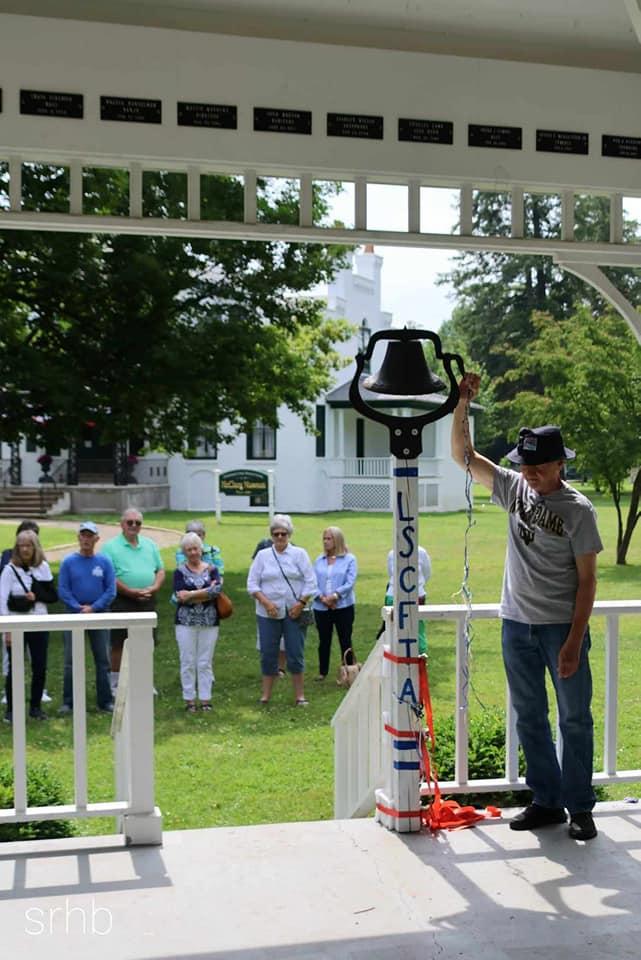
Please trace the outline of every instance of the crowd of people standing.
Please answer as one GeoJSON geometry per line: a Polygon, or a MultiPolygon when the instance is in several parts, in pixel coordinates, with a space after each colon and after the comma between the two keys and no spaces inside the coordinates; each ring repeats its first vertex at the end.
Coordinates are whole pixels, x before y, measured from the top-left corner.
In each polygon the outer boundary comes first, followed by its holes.
{"type": "MultiPolygon", "coordinates": [[[[349,550],[342,530],[334,525],[322,530],[320,552],[313,562],[306,550],[292,543],[293,525],[290,516],[276,513],[270,524],[268,537],[258,543],[249,568],[246,589],[255,602],[261,685],[259,704],[266,705],[272,697],[276,681],[290,674],[295,707],[306,707],[305,679],[311,628],[317,636],[318,671],[313,680],[320,684],[329,677],[333,634],[338,640],[340,663],[356,664],[353,638],[356,604],[357,559],[349,550]]],[[[46,617],[49,607],[59,599],[69,615],[156,611],[158,594],[165,580],[164,564],[156,542],[142,533],[144,520],[141,511],[131,507],[122,514],[119,534],[101,545],[99,529],[93,520],[80,521],[77,531],[78,548],[62,560],[56,585],[38,537],[38,523],[27,520],[18,525],[14,546],[5,550],[0,561],[0,616],[21,613],[46,617]]],[[[220,547],[207,542],[205,527],[200,519],[188,522],[175,555],[171,599],[183,703],[186,713],[211,712],[215,678],[213,664],[219,632],[218,598],[224,582],[224,562],[220,547]]],[[[95,668],[95,695],[98,712],[113,713],[126,629],[85,628],[95,668]]],[[[29,717],[40,720],[48,719],[42,706],[46,679],[49,632],[41,629],[23,633],[31,671],[29,717]]],[[[63,666],[62,703],[57,712],[61,717],[74,713],[73,638],[71,629],[63,632],[63,666]]],[[[11,633],[4,633],[2,647],[5,682],[6,722],[12,723],[11,633]]]]}

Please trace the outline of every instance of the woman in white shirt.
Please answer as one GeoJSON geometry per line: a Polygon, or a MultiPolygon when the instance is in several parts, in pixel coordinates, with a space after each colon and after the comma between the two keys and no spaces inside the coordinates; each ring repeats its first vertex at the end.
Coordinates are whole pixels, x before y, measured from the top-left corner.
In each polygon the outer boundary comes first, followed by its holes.
{"type": "MultiPolygon", "coordinates": [[[[25,530],[18,535],[9,561],[3,569],[0,578],[0,615],[47,615],[47,604],[37,600],[33,588],[34,581],[46,582],[53,586],[53,577],[37,535],[31,530],[25,530]],[[19,604],[26,609],[15,609],[19,604]]],[[[49,631],[30,631],[24,633],[24,641],[30,652],[32,676],[31,680],[29,717],[40,720],[46,720],[47,716],[41,708],[42,693],[45,685],[49,631]]],[[[7,632],[3,637],[9,656],[9,670],[6,680],[7,711],[5,715],[5,722],[12,723],[11,633],[7,632]]]]}
{"type": "Polygon", "coordinates": [[[272,547],[258,551],[248,573],[247,590],[255,599],[260,646],[262,681],[261,705],[269,702],[275,680],[278,676],[278,654],[281,637],[284,639],[288,670],[292,677],[296,706],[308,706],[304,691],[304,672],[305,668],[304,649],[306,628],[301,623],[301,615],[310,598],[316,594],[316,580],[308,554],[304,549],[293,546],[289,541],[294,529],[289,515],[276,514],[270,525],[272,547]]]}

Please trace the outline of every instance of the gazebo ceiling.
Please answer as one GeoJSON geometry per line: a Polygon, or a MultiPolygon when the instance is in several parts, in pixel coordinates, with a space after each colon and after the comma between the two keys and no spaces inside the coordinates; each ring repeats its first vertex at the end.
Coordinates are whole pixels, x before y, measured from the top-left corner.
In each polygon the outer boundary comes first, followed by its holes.
{"type": "Polygon", "coordinates": [[[90,4],[82,0],[0,0],[0,12],[86,21],[94,21],[311,42],[575,66],[641,73],[641,0],[525,0],[359,0],[95,0],[90,4]]]}

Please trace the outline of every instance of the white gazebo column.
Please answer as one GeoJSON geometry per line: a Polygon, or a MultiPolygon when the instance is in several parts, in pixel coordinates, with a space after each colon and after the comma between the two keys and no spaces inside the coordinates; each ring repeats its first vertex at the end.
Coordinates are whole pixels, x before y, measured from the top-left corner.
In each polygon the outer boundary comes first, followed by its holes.
{"type": "Polygon", "coordinates": [[[391,671],[391,701],[383,718],[384,735],[391,739],[392,770],[387,790],[376,790],[376,819],[390,829],[400,832],[414,832],[421,829],[421,821],[419,792],[421,775],[420,750],[421,724],[418,664],[418,459],[401,460],[393,457],[394,498],[393,502],[395,559],[393,592],[392,643],[384,652],[391,671]]]}

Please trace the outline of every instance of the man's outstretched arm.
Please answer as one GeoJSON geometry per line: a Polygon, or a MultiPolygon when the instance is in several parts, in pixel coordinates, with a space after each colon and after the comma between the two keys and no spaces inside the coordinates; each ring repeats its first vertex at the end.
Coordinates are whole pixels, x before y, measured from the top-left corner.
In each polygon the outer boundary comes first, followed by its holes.
{"type": "Polygon", "coordinates": [[[451,441],[451,451],[454,461],[465,470],[469,466],[473,479],[492,491],[496,467],[494,463],[476,452],[473,447],[469,431],[468,405],[478,393],[480,382],[479,374],[467,373],[460,382],[460,400],[453,413],[451,441]],[[465,462],[468,457],[470,462],[465,462]]]}

